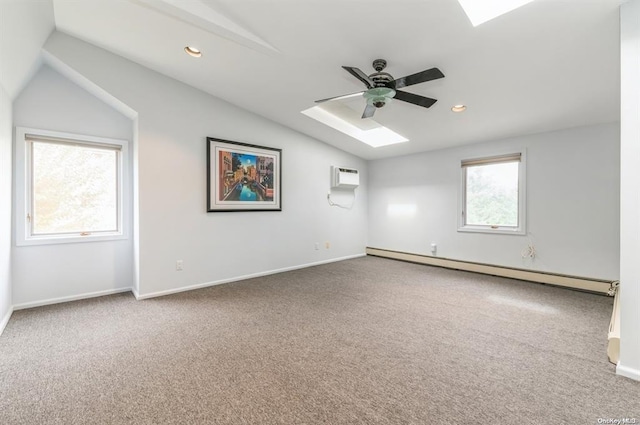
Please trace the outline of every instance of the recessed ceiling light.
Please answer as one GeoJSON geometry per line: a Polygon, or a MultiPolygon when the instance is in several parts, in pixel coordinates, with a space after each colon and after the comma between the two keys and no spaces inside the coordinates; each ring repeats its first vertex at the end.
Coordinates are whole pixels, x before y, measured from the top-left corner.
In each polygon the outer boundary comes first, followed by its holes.
{"type": "Polygon", "coordinates": [[[184,49],[185,52],[191,56],[196,57],[198,58],[202,56],[202,52],[198,49],[196,47],[190,46],[186,46],[184,49]]]}
{"type": "Polygon", "coordinates": [[[466,110],[466,105],[458,104],[460,105],[455,105],[450,109],[454,112],[462,112],[466,110]]]}

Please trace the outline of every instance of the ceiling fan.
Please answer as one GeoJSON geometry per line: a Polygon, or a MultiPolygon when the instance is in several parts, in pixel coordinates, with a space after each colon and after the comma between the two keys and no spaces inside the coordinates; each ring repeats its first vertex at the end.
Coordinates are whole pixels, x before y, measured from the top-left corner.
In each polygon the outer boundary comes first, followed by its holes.
{"type": "Polygon", "coordinates": [[[374,115],[376,108],[381,108],[393,98],[427,108],[431,107],[438,100],[398,90],[400,88],[406,87],[432,80],[443,78],[444,74],[437,68],[433,68],[426,70],[400,78],[394,79],[389,73],[383,72],[387,64],[386,60],[382,59],[377,59],[373,61],[373,68],[377,71],[368,76],[362,71],[355,67],[343,66],[344,69],[366,85],[367,90],[355,93],[318,100],[315,103],[320,103],[332,100],[342,99],[363,94],[368,103],[361,118],[369,118],[374,115]]]}

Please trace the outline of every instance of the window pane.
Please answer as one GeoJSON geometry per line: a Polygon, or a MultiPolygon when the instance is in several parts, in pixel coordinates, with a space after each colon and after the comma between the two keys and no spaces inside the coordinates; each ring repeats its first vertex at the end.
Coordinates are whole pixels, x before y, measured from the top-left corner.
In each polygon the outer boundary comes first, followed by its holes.
{"type": "Polygon", "coordinates": [[[508,226],[518,227],[518,174],[519,162],[512,162],[466,167],[466,225],[508,226]]]}
{"type": "Polygon", "coordinates": [[[117,218],[118,214],[117,171],[118,151],[73,145],[38,142],[32,142],[33,176],[33,234],[69,233],[82,232],[117,231],[118,227],[117,218]]]}

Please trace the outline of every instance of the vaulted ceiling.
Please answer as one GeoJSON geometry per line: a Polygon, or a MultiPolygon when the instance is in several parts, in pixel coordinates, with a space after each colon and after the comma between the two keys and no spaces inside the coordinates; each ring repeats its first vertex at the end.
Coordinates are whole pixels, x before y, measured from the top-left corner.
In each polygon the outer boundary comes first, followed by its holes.
{"type": "MultiPolygon", "coordinates": [[[[619,120],[619,43],[618,0],[539,0],[473,28],[457,0],[90,0],[52,0],[56,29],[108,50],[310,136],[369,160],[514,136],[619,120]],[[372,73],[371,62],[378,57],[389,61],[386,71],[396,78],[436,66],[445,74],[445,78],[412,86],[405,90],[439,100],[428,110],[397,100],[377,111],[374,120],[409,139],[406,143],[374,149],[300,113],[314,105],[315,100],[363,90],[365,86],[341,68],[344,64],[372,73]],[[182,50],[190,44],[204,52],[201,58],[190,57],[182,50]],[[450,108],[456,104],[468,105],[464,113],[453,113],[450,108]]],[[[338,101],[360,114],[366,105],[362,97],[338,101]]]]}

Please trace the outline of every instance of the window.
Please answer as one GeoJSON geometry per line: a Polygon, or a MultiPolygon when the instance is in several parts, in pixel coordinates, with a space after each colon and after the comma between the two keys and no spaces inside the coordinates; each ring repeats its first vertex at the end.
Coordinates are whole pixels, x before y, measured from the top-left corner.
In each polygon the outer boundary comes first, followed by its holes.
{"type": "Polygon", "coordinates": [[[462,176],[459,231],[498,233],[525,234],[525,173],[524,152],[461,161],[462,176]]]}
{"type": "Polygon", "coordinates": [[[32,129],[18,128],[16,132],[16,145],[17,191],[16,216],[17,222],[16,243],[21,245],[118,239],[126,237],[124,229],[124,185],[127,145],[125,141],[67,134],[32,129]]]}

